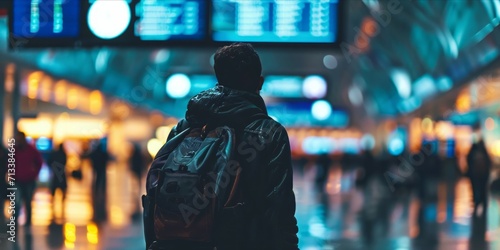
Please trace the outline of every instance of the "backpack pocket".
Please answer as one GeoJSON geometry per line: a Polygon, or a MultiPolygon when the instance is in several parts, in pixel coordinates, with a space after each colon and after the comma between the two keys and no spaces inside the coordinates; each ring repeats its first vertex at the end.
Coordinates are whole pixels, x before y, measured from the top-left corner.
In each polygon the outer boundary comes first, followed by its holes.
{"type": "Polygon", "coordinates": [[[206,179],[197,174],[165,171],[160,171],[159,182],[156,191],[154,214],[154,229],[157,240],[183,240],[187,239],[191,241],[210,242],[212,238],[213,224],[214,220],[213,216],[215,208],[215,195],[212,195],[206,188],[206,179]]]}

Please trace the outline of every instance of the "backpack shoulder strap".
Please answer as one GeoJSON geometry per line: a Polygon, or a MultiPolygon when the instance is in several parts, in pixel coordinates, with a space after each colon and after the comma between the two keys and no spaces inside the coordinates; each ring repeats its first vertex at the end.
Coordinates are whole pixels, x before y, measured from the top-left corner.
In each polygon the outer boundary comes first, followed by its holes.
{"type": "Polygon", "coordinates": [[[177,125],[174,126],[169,134],[168,139],[167,137],[167,142],[174,137],[180,133],[190,128],[190,126],[187,120],[183,118],[183,119],[180,120],[177,125]]]}

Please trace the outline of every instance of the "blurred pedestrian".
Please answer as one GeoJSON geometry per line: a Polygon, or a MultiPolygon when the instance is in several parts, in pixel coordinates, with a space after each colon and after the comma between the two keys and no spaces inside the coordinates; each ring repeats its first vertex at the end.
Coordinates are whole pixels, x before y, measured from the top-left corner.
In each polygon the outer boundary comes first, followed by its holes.
{"type": "Polygon", "coordinates": [[[417,195],[420,202],[420,206],[418,212],[417,222],[419,226],[419,233],[417,239],[422,241],[427,244],[437,244],[438,238],[438,225],[436,224],[437,218],[438,186],[442,176],[442,161],[438,153],[437,146],[432,142],[424,141],[421,147],[421,150],[424,154],[424,158],[421,164],[417,164],[416,169],[418,175],[417,188],[417,195]]]}
{"type": "Polygon", "coordinates": [[[483,139],[473,144],[467,156],[467,162],[468,166],[467,175],[470,179],[473,191],[473,197],[475,211],[480,204],[484,205],[487,201],[487,186],[489,178],[492,162],[489,156],[485,145],[483,139]]]}
{"type": "Polygon", "coordinates": [[[36,186],[36,182],[43,163],[41,155],[36,148],[27,142],[25,133],[18,131],[15,136],[15,159],[16,169],[15,182],[20,195],[18,197],[20,202],[16,204],[15,215],[16,213],[16,221],[19,217],[19,213],[22,205],[24,203],[26,214],[26,220],[25,227],[30,228],[32,221],[32,198],[33,198],[36,186]]]}
{"type": "Polygon", "coordinates": [[[483,241],[485,239],[486,229],[486,218],[488,202],[488,184],[492,162],[489,156],[484,142],[482,139],[478,139],[478,141],[473,144],[467,156],[468,169],[466,175],[469,177],[472,188],[474,206],[474,210],[472,218],[473,221],[471,238],[483,241]]]}
{"type": "Polygon", "coordinates": [[[316,178],[316,187],[319,193],[320,192],[324,192],[325,190],[326,185],[328,181],[330,166],[332,163],[332,161],[328,153],[323,153],[319,155],[317,160],[316,161],[316,171],[317,169],[316,178]]]}
{"type": "Polygon", "coordinates": [[[144,171],[146,167],[146,159],[144,154],[139,144],[137,143],[133,143],[132,151],[129,160],[129,164],[131,172],[137,184],[136,189],[139,192],[133,192],[133,204],[137,204],[134,212],[131,217],[134,219],[140,218],[142,214],[141,211],[141,207],[139,201],[136,201],[137,197],[140,197],[142,185],[142,178],[144,171]]]}
{"type": "Polygon", "coordinates": [[[358,187],[363,191],[364,200],[360,218],[361,222],[361,232],[365,243],[369,247],[373,247],[373,245],[379,237],[386,237],[389,233],[389,214],[391,213],[392,203],[392,194],[390,190],[385,176],[390,166],[392,157],[385,155],[378,159],[374,158],[371,152],[366,151],[363,156],[362,163],[365,172],[359,176],[361,177],[357,182],[358,187]],[[375,230],[380,225],[381,231],[379,232],[375,230]]]}
{"type": "Polygon", "coordinates": [[[111,157],[107,149],[107,139],[103,137],[103,139],[96,141],[96,143],[93,147],[88,155],[91,161],[93,169],[93,175],[94,175],[92,187],[93,198],[94,208],[94,221],[102,221],[106,220],[107,216],[106,211],[106,187],[107,183],[106,172],[107,165],[111,158],[111,157]]]}
{"type": "Polygon", "coordinates": [[[137,186],[142,187],[141,182],[142,176],[144,172],[146,166],[146,160],[143,152],[139,144],[134,142],[132,152],[130,157],[129,162],[132,174],[136,179],[139,185],[137,186]]]}
{"type": "Polygon", "coordinates": [[[52,200],[53,207],[55,204],[55,194],[58,189],[62,192],[62,204],[64,209],[64,203],[66,195],[67,188],[66,165],[67,161],[67,157],[66,153],[64,149],[64,145],[62,143],[57,147],[58,148],[49,154],[48,163],[53,173],[50,186],[51,190],[52,200]]]}

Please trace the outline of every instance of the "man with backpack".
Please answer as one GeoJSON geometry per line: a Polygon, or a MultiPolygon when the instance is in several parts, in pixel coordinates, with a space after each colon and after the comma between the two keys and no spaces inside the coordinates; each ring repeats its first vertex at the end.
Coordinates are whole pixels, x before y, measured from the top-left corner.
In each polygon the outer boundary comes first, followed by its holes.
{"type": "Polygon", "coordinates": [[[218,82],[215,87],[202,92],[189,101],[185,118],[180,121],[170,134],[167,142],[157,154],[148,173],[147,182],[147,195],[143,196],[144,224],[147,249],[252,249],[278,249],[283,250],[298,249],[297,224],[295,217],[295,198],[293,189],[290,145],[286,129],[268,116],[265,104],[259,92],[263,84],[262,68],[259,56],[250,44],[236,43],[219,49],[214,56],[214,69],[218,82]]]}

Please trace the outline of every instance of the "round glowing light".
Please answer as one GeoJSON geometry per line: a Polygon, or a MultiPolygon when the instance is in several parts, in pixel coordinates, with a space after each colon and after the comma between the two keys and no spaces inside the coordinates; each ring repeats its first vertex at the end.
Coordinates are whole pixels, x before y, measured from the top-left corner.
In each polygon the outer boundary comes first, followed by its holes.
{"type": "Polygon", "coordinates": [[[162,126],[158,128],[157,127],[156,134],[156,138],[160,140],[161,141],[165,142],[167,140],[168,136],[170,133],[172,129],[172,127],[170,126],[162,126]]]}
{"type": "Polygon", "coordinates": [[[107,69],[108,63],[109,57],[110,59],[110,54],[109,50],[105,49],[101,49],[98,53],[95,60],[95,71],[100,74],[105,72],[107,69]]]}
{"type": "Polygon", "coordinates": [[[50,171],[48,166],[44,163],[42,166],[38,175],[38,180],[41,182],[48,182],[50,179],[51,171],[50,171]]]}
{"type": "Polygon", "coordinates": [[[326,101],[322,100],[319,100],[314,102],[311,109],[311,113],[314,118],[321,121],[324,120],[328,119],[331,116],[332,110],[331,104],[326,101]]]}
{"type": "Polygon", "coordinates": [[[376,141],[375,140],[374,136],[370,134],[366,134],[362,136],[360,140],[360,145],[363,150],[372,150],[375,146],[376,141]]]}
{"type": "Polygon", "coordinates": [[[186,97],[189,93],[191,89],[191,82],[188,76],[184,74],[174,74],[168,78],[166,85],[166,91],[168,95],[172,98],[173,98],[177,99],[186,97]]]}
{"type": "Polygon", "coordinates": [[[41,151],[46,151],[50,149],[51,149],[51,142],[49,138],[41,136],[36,142],[36,148],[41,151]]]}
{"type": "Polygon", "coordinates": [[[493,130],[495,127],[495,122],[493,118],[490,117],[486,119],[485,124],[485,128],[488,130],[493,130]]]}
{"type": "Polygon", "coordinates": [[[115,0],[111,1],[105,0],[96,0],[90,7],[88,13],[88,25],[92,33],[98,37],[102,39],[113,39],[121,35],[126,30],[130,23],[131,19],[131,11],[127,1],[123,0],[115,0]]]}
{"type": "Polygon", "coordinates": [[[461,113],[465,113],[469,111],[471,107],[471,103],[472,101],[470,95],[466,93],[459,95],[456,101],[456,108],[457,112],[461,113]]]}
{"type": "Polygon", "coordinates": [[[392,138],[389,142],[388,146],[388,150],[391,155],[400,155],[404,150],[404,143],[402,139],[398,138],[392,138]]]}
{"type": "Polygon", "coordinates": [[[322,98],[326,95],[327,89],[327,84],[324,78],[320,76],[312,75],[314,76],[309,76],[304,79],[303,84],[302,90],[305,97],[311,99],[317,99],[322,98]]]}
{"type": "Polygon", "coordinates": [[[350,87],[348,91],[348,96],[351,103],[356,106],[361,106],[359,105],[363,104],[363,96],[361,90],[356,86],[354,85],[350,87]]]}
{"type": "Polygon", "coordinates": [[[305,153],[310,154],[323,154],[333,152],[335,149],[335,145],[334,141],[330,138],[325,137],[309,136],[311,137],[306,137],[302,142],[302,149],[305,153]]]}
{"type": "Polygon", "coordinates": [[[500,140],[497,140],[493,142],[492,149],[492,154],[496,156],[500,156],[500,140]]]}
{"type": "Polygon", "coordinates": [[[154,60],[155,63],[159,64],[167,62],[170,57],[170,51],[166,49],[161,49],[157,51],[156,50],[153,54],[154,60]]]}
{"type": "Polygon", "coordinates": [[[405,99],[410,97],[411,95],[412,88],[411,83],[411,79],[407,72],[406,72],[402,70],[393,70],[391,73],[391,77],[401,98],[405,99]]]}
{"type": "Polygon", "coordinates": [[[335,56],[331,55],[326,55],[323,59],[324,66],[328,69],[334,69],[338,66],[338,62],[335,56]]]}
{"type": "Polygon", "coordinates": [[[150,139],[147,144],[147,149],[149,153],[152,157],[155,157],[158,152],[163,145],[163,142],[155,138],[156,139],[150,139]]]}

